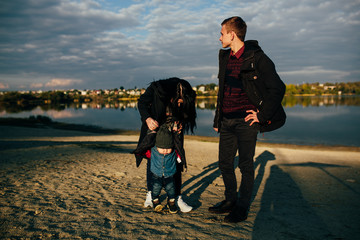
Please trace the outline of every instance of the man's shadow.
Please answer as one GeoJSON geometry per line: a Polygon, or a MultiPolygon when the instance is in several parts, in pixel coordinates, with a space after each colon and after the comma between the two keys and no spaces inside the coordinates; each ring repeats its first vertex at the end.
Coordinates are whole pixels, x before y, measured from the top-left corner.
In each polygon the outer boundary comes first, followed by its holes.
{"type": "Polygon", "coordinates": [[[254,183],[253,193],[252,196],[251,201],[252,203],[254,199],[258,192],[260,186],[263,180],[266,166],[269,161],[273,161],[277,159],[276,158],[274,154],[266,150],[264,152],[259,155],[254,163],[254,167],[255,171],[259,166],[258,172],[255,178],[254,183]]]}
{"type": "MultiPolygon", "coordinates": [[[[215,179],[221,176],[221,173],[218,167],[218,162],[215,162],[205,167],[203,171],[199,174],[189,179],[182,184],[182,188],[192,184],[192,185],[182,192],[189,197],[189,202],[195,209],[200,207],[202,204],[199,200],[202,195],[209,185],[213,183],[215,179]]],[[[268,161],[276,160],[274,154],[268,151],[265,151],[255,158],[254,169],[259,168],[258,173],[255,179],[253,195],[252,202],[256,194],[263,179],[266,165],[268,161]]],[[[234,162],[234,167],[235,171],[238,167],[239,160],[237,155],[234,162]]],[[[240,174],[237,171],[236,174],[240,174]]]]}
{"type": "Polygon", "coordinates": [[[261,203],[260,210],[257,214],[254,224],[252,236],[253,239],[261,239],[265,236],[269,237],[268,239],[335,239],[322,219],[317,214],[312,206],[303,196],[301,190],[297,184],[288,173],[284,171],[279,167],[283,165],[273,165],[270,170],[270,175],[266,182],[264,191],[261,198],[261,203]]]}
{"type": "Polygon", "coordinates": [[[282,164],[278,166],[298,167],[296,166],[302,167],[306,167],[319,169],[320,170],[328,176],[339,183],[340,184],[347,188],[349,190],[358,195],[360,195],[360,192],[355,189],[349,185],[349,184],[342,180],[340,178],[328,171],[328,168],[349,168],[349,166],[345,166],[333,164],[323,163],[310,162],[306,162],[304,163],[286,164],[282,164]]]}

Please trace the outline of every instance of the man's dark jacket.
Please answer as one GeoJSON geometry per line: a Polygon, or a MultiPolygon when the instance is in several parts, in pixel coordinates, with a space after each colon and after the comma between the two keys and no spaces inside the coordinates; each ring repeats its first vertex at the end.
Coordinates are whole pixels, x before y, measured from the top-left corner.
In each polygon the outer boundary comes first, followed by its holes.
{"type": "MultiPolygon", "coordinates": [[[[280,78],[276,71],[274,63],[271,60],[262,50],[256,40],[245,41],[245,48],[242,56],[243,62],[239,76],[239,81],[242,81],[244,89],[251,102],[255,105],[258,110],[257,116],[260,123],[260,132],[272,131],[284,125],[286,119],[286,115],[281,104],[285,91],[286,87],[280,78]]],[[[219,89],[217,103],[217,107],[214,120],[214,128],[218,128],[220,131],[222,116],[222,105],[224,94],[224,89],[226,69],[230,54],[231,49],[221,49],[219,53],[219,71],[218,75],[219,81],[219,89]]]]}
{"type": "MultiPolygon", "coordinates": [[[[145,152],[149,149],[155,145],[155,138],[156,134],[148,134],[148,127],[146,123],[146,118],[150,117],[154,119],[161,125],[166,121],[166,106],[170,101],[172,97],[176,96],[176,87],[179,82],[183,84],[189,84],[183,82],[186,80],[175,78],[171,78],[169,79],[156,81],[151,83],[151,85],[146,89],[145,93],[140,96],[138,103],[138,108],[141,118],[142,123],[140,135],[137,148],[132,152],[135,154],[137,167],[139,166],[145,156],[145,152]]],[[[182,166],[186,168],[186,164],[185,151],[183,147],[184,140],[183,133],[179,134],[173,133],[175,150],[179,154],[181,161],[182,166]]]]}

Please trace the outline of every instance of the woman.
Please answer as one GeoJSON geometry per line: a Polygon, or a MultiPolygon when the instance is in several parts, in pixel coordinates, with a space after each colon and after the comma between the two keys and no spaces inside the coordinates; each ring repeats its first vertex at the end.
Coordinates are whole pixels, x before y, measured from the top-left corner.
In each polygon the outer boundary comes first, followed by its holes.
{"type": "Polygon", "coordinates": [[[183,144],[184,138],[183,133],[189,131],[193,132],[195,125],[196,113],[195,104],[196,94],[189,83],[185,80],[177,78],[171,78],[152,82],[145,92],[139,99],[138,103],[138,107],[141,117],[142,125],[138,144],[137,148],[134,152],[136,156],[136,164],[139,166],[143,158],[147,158],[147,187],[148,191],[144,207],[152,207],[151,195],[152,185],[152,176],[150,170],[150,157],[145,155],[149,149],[155,145],[155,133],[159,126],[166,122],[170,117],[176,124],[176,132],[174,141],[176,150],[181,159],[176,163],[177,167],[174,177],[175,183],[175,190],[178,208],[183,212],[188,212],[192,210],[192,207],[186,204],[181,197],[181,187],[182,183],[181,174],[186,166],[185,152],[183,148],[183,144]]]}

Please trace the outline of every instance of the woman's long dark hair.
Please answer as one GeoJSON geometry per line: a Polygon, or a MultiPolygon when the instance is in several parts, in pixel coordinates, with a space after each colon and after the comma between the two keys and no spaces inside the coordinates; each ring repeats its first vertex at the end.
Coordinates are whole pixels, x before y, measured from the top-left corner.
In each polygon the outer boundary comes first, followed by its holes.
{"type": "Polygon", "coordinates": [[[176,93],[171,104],[174,117],[178,118],[181,123],[182,121],[183,125],[184,131],[187,132],[190,130],[192,134],[196,125],[196,106],[195,108],[196,93],[192,88],[190,84],[187,81],[180,79],[176,87],[176,93]],[[180,99],[184,100],[182,104],[178,105],[178,100],[180,99]]]}
{"type": "Polygon", "coordinates": [[[174,119],[181,122],[183,126],[184,131],[194,133],[194,129],[196,126],[196,106],[195,108],[196,92],[192,88],[189,82],[183,79],[175,78],[168,78],[170,79],[159,80],[158,82],[162,89],[158,89],[160,93],[163,97],[163,101],[168,102],[170,108],[174,119]],[[178,102],[179,98],[183,100],[183,102],[179,107],[178,102]]]}

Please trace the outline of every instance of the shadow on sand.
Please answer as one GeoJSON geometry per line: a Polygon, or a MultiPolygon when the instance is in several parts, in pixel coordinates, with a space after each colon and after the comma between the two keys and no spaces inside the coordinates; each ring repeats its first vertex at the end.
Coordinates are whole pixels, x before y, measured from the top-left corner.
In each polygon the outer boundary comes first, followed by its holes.
{"type": "MultiPolygon", "coordinates": [[[[252,202],[259,193],[260,185],[265,184],[264,191],[262,195],[260,210],[257,214],[254,224],[252,234],[252,239],[262,239],[263,236],[270,236],[266,239],[332,239],[336,238],[330,231],[327,226],[315,210],[303,196],[299,187],[289,174],[283,171],[280,167],[282,165],[274,165],[270,167],[270,174],[264,183],[264,178],[267,168],[266,167],[269,162],[276,160],[276,156],[269,151],[265,151],[255,158],[254,167],[257,172],[255,179],[252,202]]],[[[188,187],[182,194],[188,195],[189,203],[198,209],[202,204],[199,200],[202,194],[210,184],[221,175],[217,161],[205,167],[201,173],[189,179],[183,183],[183,187],[188,187]]],[[[321,165],[323,164],[306,163],[301,166],[313,167],[317,167],[325,171],[324,167],[329,167],[329,164],[321,165]]],[[[235,158],[235,168],[239,159],[235,158]]],[[[343,166],[334,165],[330,167],[345,167],[343,166]]],[[[291,168],[291,164],[286,166],[291,168]]]]}
{"type": "Polygon", "coordinates": [[[303,196],[299,187],[289,174],[285,172],[277,165],[273,165],[270,169],[270,175],[265,184],[265,188],[261,200],[261,207],[256,217],[253,230],[253,239],[260,239],[264,236],[269,236],[269,239],[334,239],[324,221],[318,216],[313,208],[303,196]]]}
{"type": "MultiPolygon", "coordinates": [[[[220,171],[218,167],[218,162],[215,162],[205,167],[203,171],[199,174],[189,179],[182,184],[182,188],[189,186],[183,193],[183,194],[188,196],[190,202],[195,209],[201,207],[201,202],[199,201],[200,197],[209,185],[213,183],[215,179],[221,176],[220,171]],[[189,196],[188,194],[191,192],[192,192],[189,196]]],[[[258,190],[260,185],[263,179],[266,165],[269,161],[275,160],[275,156],[269,151],[265,151],[259,155],[255,160],[254,165],[254,169],[259,168],[257,176],[255,178],[253,196],[252,201],[258,190]]],[[[234,162],[234,168],[236,169],[238,165],[238,155],[234,162]]]]}

